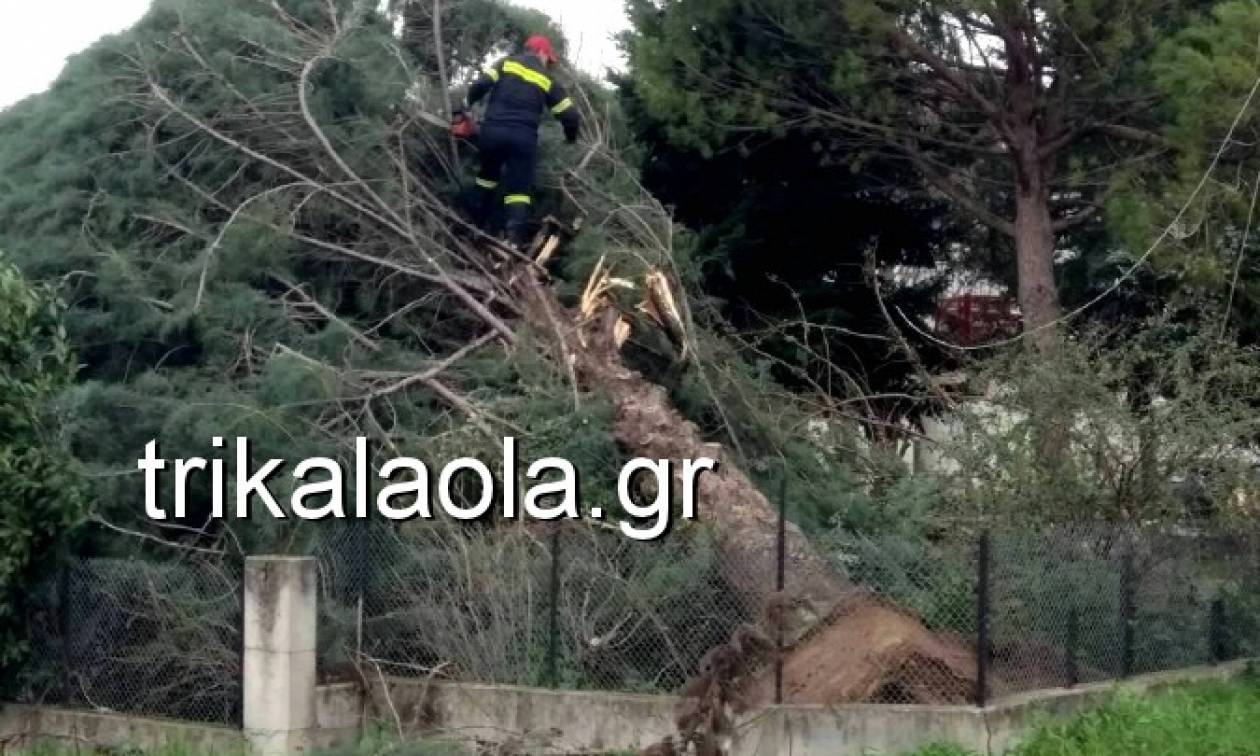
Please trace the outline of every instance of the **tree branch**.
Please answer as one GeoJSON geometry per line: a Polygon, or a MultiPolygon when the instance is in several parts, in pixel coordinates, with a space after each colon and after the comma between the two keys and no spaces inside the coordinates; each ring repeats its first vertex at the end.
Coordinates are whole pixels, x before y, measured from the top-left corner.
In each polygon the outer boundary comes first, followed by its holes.
{"type": "Polygon", "coordinates": [[[893,32],[894,46],[910,59],[919,61],[930,68],[934,74],[949,84],[963,102],[969,102],[974,105],[995,124],[999,124],[1001,112],[997,105],[987,98],[970,82],[960,75],[958,69],[932,52],[907,32],[900,28],[895,28],[893,32]]]}
{"type": "Polygon", "coordinates": [[[1052,223],[1052,230],[1056,233],[1062,232],[1083,224],[1097,215],[1101,208],[1099,204],[1092,204],[1081,209],[1076,212],[1058,219],[1052,223]]]}
{"type": "Polygon", "coordinates": [[[940,191],[961,208],[971,214],[983,224],[1008,236],[1015,237],[1014,223],[1001,217],[987,208],[984,203],[948,178],[940,174],[931,167],[918,150],[908,144],[899,144],[898,146],[932,186],[940,191]]]}
{"type": "Polygon", "coordinates": [[[1038,153],[1040,159],[1046,160],[1092,133],[1100,133],[1127,141],[1153,146],[1166,150],[1176,149],[1171,142],[1159,134],[1134,127],[1113,123],[1085,123],[1061,133],[1040,145],[1038,153]]]}
{"type": "Polygon", "coordinates": [[[498,336],[497,332],[491,331],[469,343],[431,367],[423,371],[407,377],[393,384],[374,390],[363,398],[367,400],[374,400],[403,390],[415,384],[430,381],[464,357],[492,340],[498,336]]]}

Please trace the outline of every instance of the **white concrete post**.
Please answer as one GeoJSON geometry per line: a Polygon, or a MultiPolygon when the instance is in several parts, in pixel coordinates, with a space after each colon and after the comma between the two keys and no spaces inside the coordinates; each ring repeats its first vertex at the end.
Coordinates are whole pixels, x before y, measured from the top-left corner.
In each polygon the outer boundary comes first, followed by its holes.
{"type": "Polygon", "coordinates": [[[316,565],[314,559],[305,557],[260,556],[247,558],[245,573],[243,687],[243,730],[253,752],[262,756],[300,752],[309,748],[315,721],[316,651],[316,565]]]}

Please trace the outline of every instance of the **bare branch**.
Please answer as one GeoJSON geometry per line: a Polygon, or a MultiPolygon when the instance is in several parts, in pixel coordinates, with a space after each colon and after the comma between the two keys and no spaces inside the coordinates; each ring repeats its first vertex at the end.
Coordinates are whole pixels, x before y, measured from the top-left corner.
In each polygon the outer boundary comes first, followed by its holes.
{"type": "Polygon", "coordinates": [[[985,204],[947,177],[940,174],[930,166],[922,154],[914,147],[903,143],[898,146],[928,181],[933,186],[962,208],[973,215],[982,223],[1010,237],[1014,237],[1015,233],[1014,223],[999,216],[990,210],[985,204]]]}
{"type": "Polygon", "coordinates": [[[1096,216],[1101,209],[1100,205],[1095,203],[1085,207],[1071,214],[1061,218],[1053,222],[1052,227],[1053,231],[1057,233],[1071,229],[1083,224],[1096,216]]]}
{"type": "Polygon", "coordinates": [[[120,534],[161,545],[166,547],[188,551],[219,556],[223,556],[226,552],[221,549],[213,549],[177,542],[169,541],[153,535],[129,529],[113,524],[96,514],[91,514],[87,520],[120,534]]]}

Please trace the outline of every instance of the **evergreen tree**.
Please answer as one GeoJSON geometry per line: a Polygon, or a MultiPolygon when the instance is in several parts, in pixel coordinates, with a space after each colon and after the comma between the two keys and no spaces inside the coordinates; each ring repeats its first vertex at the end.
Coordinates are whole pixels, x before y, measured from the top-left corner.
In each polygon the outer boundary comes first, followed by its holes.
{"type": "MultiPolygon", "coordinates": [[[[136,27],[75,57],[51,90],[0,115],[0,213],[13,220],[0,233],[31,276],[65,279],[69,303],[68,330],[84,359],[83,382],[72,389],[70,439],[77,457],[101,471],[133,470],[147,442],[156,439],[165,458],[215,457],[212,436],[248,436],[256,458],[351,457],[354,435],[372,436],[381,454],[441,460],[482,452],[497,466],[496,439],[483,431],[490,416],[514,433],[528,429],[532,454],[568,457],[580,467],[591,491],[613,491],[620,450],[610,436],[605,402],[594,394],[575,407],[569,377],[546,368],[544,354],[491,339],[520,306],[498,294],[452,205],[467,167],[451,166],[445,134],[417,116],[442,110],[438,81],[400,53],[391,18],[362,15],[348,2],[334,4],[345,31],[330,51],[313,44],[309,29],[332,29],[325,1],[295,0],[274,6],[243,0],[211,6],[189,0],[161,0],[136,27]],[[459,355],[436,387],[403,378],[459,355]],[[368,181],[335,198],[347,169],[368,181]],[[317,126],[346,168],[312,130],[317,126]]],[[[666,215],[641,192],[637,174],[608,147],[631,141],[615,119],[590,119],[597,140],[565,153],[556,132],[542,132],[538,215],[583,213],[590,219],[556,264],[559,289],[574,303],[601,258],[625,278],[649,265],[666,266],[691,282],[685,234],[668,262],[655,245],[676,235],[666,215]]],[[[676,400],[710,437],[734,442],[743,460],[778,459],[786,446],[814,461],[811,490],[796,502],[814,525],[828,521],[837,457],[822,468],[801,438],[806,412],[785,423],[785,402],[804,409],[814,402],[783,393],[718,335],[724,324],[697,311],[695,347],[702,357],[672,377],[676,400]]],[[[507,9],[489,20],[471,2],[445,24],[443,37],[467,51],[509,49],[538,19],[507,9]]],[[[107,475],[94,488],[95,511],[113,522],[150,532],[132,476],[107,475]]],[[[292,542],[304,526],[260,517],[238,536],[247,550],[292,542]]],[[[184,526],[205,526],[212,498],[207,480],[194,475],[184,526]]],[[[455,88],[466,79],[472,58],[456,58],[448,71],[455,88]]],[[[616,113],[614,102],[584,102],[581,107],[616,113]]],[[[274,490],[287,498],[288,476],[280,476],[274,490]]],[[[458,158],[472,164],[474,151],[460,145],[458,158]]],[[[601,97],[597,88],[579,87],[578,96],[601,97]]],[[[158,530],[165,537],[187,537],[187,530],[158,530]]],[[[213,522],[205,537],[224,537],[213,522]]]]}
{"type": "Polygon", "coordinates": [[[1260,160],[1254,147],[1260,133],[1260,5],[1232,0],[1215,6],[1161,44],[1152,67],[1166,139],[1175,146],[1178,159],[1126,172],[1113,199],[1115,235],[1139,250],[1141,241],[1156,238],[1171,217],[1178,220],[1151,255],[1153,267],[1166,276],[1167,301],[1178,309],[1192,311],[1208,331],[1218,336],[1233,331],[1246,343],[1260,343],[1260,243],[1257,224],[1260,160]]]}
{"type": "Polygon", "coordinates": [[[630,46],[631,64],[647,107],[684,143],[712,146],[734,131],[809,128],[829,135],[819,154],[860,166],[873,154],[901,161],[963,216],[1011,248],[1025,326],[1042,350],[1053,347],[1062,306],[1055,268],[1056,252],[1065,234],[1092,222],[1115,188],[1111,177],[1121,167],[1167,155],[1172,146],[1159,132],[1158,96],[1149,62],[1160,41],[1184,24],[1198,3],[1145,0],[1117,5],[1111,2],[905,1],[689,0],[662,5],[642,0],[630,5],[636,32],[630,46]]]}
{"type": "MultiPolygon", "coordinates": [[[[842,400],[856,390],[875,396],[858,413],[876,437],[895,437],[895,420],[921,411],[922,404],[905,398],[915,390],[916,372],[889,334],[890,325],[877,301],[872,275],[901,266],[929,272],[921,281],[885,282],[886,307],[919,316],[931,315],[943,281],[929,271],[947,258],[950,247],[970,241],[967,227],[954,222],[945,205],[911,189],[915,180],[900,165],[884,160],[871,161],[860,172],[822,152],[828,134],[794,126],[774,134],[734,134],[703,150],[671,137],[668,118],[660,118],[642,104],[633,76],[617,80],[629,121],[645,151],[642,166],[645,185],[673,210],[678,221],[697,231],[695,261],[700,289],[718,305],[723,316],[764,354],[776,358],[775,376],[799,388],[825,386],[842,400]]],[[[947,358],[931,342],[911,335],[917,350],[934,365],[947,358]]]]}

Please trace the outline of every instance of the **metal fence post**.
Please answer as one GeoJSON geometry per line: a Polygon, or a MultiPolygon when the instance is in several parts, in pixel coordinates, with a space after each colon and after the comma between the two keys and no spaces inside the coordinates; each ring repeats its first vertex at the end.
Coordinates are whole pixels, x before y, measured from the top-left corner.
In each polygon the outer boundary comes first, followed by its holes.
{"type": "Polygon", "coordinates": [[[990,571],[991,543],[988,529],[981,533],[978,545],[976,598],[977,622],[977,636],[976,653],[977,675],[975,698],[976,706],[982,707],[986,706],[988,695],[988,669],[991,655],[990,640],[990,571]]]}
{"type": "Polygon", "coordinates": [[[239,613],[237,629],[239,633],[238,642],[238,693],[236,702],[238,709],[230,719],[239,727],[244,727],[246,685],[245,681],[246,667],[246,635],[245,624],[246,608],[248,600],[246,586],[247,564],[247,557],[243,554],[241,558],[237,600],[239,613]]]}
{"type": "Polygon", "coordinates": [[[1135,579],[1132,548],[1131,545],[1123,554],[1121,567],[1120,604],[1121,654],[1120,663],[1120,677],[1125,678],[1130,677],[1133,671],[1134,625],[1135,605],[1134,607],[1135,579]]]}
{"type": "Polygon", "coordinates": [[[1227,646],[1227,640],[1225,624],[1225,607],[1223,598],[1217,597],[1210,604],[1208,641],[1209,645],[1209,656],[1211,663],[1218,664],[1228,659],[1229,653],[1227,646]]]}
{"type": "MultiPolygon", "coordinates": [[[[786,512],[787,492],[787,472],[785,467],[782,472],[780,482],[778,523],[777,532],[777,563],[776,590],[781,594],[785,587],[786,512]]],[[[777,624],[775,671],[775,703],[780,705],[783,701],[783,648],[784,644],[783,629],[783,617],[780,611],[777,624]]]]}
{"type": "Polygon", "coordinates": [[[1074,605],[1069,611],[1067,629],[1065,666],[1066,666],[1067,687],[1073,687],[1079,683],[1078,647],[1079,641],[1079,611],[1074,605]]]}
{"type": "Polygon", "coordinates": [[[57,631],[60,638],[61,668],[61,682],[64,687],[63,693],[68,704],[73,688],[71,682],[73,678],[72,640],[70,636],[71,629],[74,625],[69,620],[70,571],[71,565],[68,557],[63,557],[58,568],[57,581],[57,631]]]}
{"type": "Polygon", "coordinates": [[[558,522],[552,531],[550,549],[551,553],[549,587],[549,622],[547,656],[547,672],[549,683],[552,688],[559,688],[558,661],[558,639],[559,566],[561,541],[560,536],[560,525],[558,522]]]}

